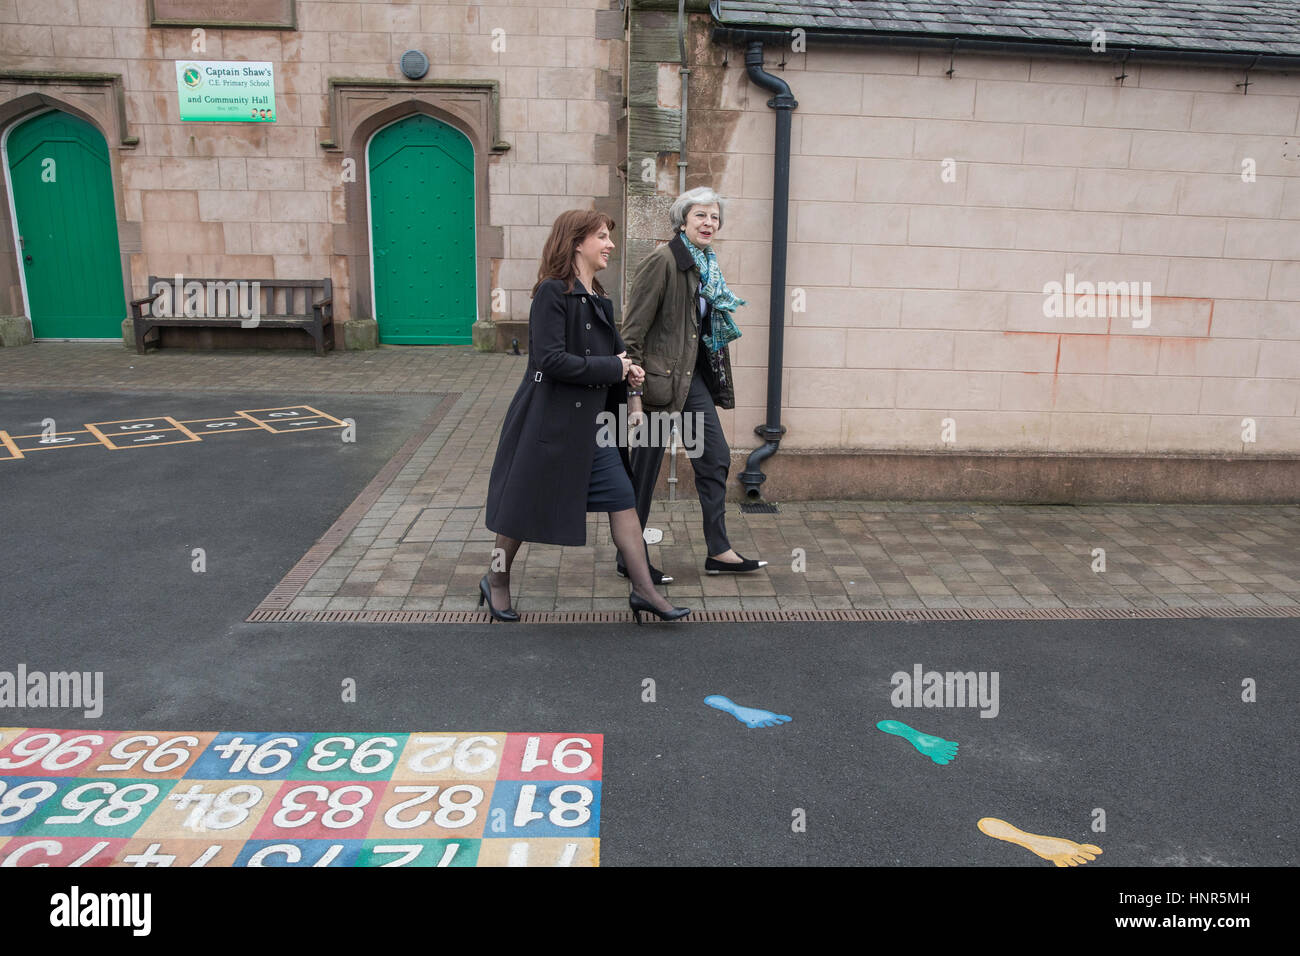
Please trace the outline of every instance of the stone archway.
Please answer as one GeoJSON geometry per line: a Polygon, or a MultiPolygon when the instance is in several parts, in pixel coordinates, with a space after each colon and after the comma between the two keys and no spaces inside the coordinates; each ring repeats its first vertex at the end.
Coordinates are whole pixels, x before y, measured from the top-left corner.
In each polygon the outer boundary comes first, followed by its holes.
{"type": "Polygon", "coordinates": [[[354,175],[343,182],[346,222],[334,227],[334,250],[346,258],[351,321],[370,326],[363,336],[376,342],[374,305],[371,301],[370,226],[367,208],[366,144],[375,131],[407,116],[420,112],[462,131],[474,147],[475,183],[476,261],[478,297],[474,341],[477,348],[496,348],[496,327],[490,320],[493,289],[497,286],[494,263],[504,256],[504,228],[489,224],[489,160],[511,148],[498,139],[498,84],[491,80],[457,81],[451,80],[406,82],[379,80],[330,80],[331,140],[321,143],[326,149],[343,152],[354,175]]]}

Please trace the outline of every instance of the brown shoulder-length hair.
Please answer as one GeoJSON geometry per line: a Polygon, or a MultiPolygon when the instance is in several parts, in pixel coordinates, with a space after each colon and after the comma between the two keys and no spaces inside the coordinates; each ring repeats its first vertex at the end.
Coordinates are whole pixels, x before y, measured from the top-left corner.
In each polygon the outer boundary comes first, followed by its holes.
{"type": "MultiPolygon", "coordinates": [[[[577,246],[604,225],[612,232],[616,223],[606,214],[592,210],[575,209],[562,212],[555,221],[543,249],[538,272],[538,279],[529,295],[535,294],[537,288],[545,279],[558,278],[565,282],[566,291],[572,291],[576,276],[574,257],[577,246]]],[[[593,276],[593,292],[602,297],[606,294],[599,280],[593,276]]]]}

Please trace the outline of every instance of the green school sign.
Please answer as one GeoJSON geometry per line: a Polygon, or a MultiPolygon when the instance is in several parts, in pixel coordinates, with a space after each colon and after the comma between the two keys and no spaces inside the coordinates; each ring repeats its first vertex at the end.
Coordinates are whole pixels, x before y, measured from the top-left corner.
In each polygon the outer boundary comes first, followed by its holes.
{"type": "Polygon", "coordinates": [[[269,62],[229,61],[178,61],[176,63],[180,117],[181,121],[275,122],[275,103],[273,65],[269,62]]]}

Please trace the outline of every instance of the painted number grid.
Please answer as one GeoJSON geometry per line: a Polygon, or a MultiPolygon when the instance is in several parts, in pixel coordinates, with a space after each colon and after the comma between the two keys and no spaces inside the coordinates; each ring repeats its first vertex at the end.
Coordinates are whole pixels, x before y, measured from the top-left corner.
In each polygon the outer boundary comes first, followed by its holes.
{"type": "Polygon", "coordinates": [[[603,738],[600,734],[487,732],[340,733],[149,731],[95,732],[41,728],[0,728],[0,866],[598,866],[603,738]]]}

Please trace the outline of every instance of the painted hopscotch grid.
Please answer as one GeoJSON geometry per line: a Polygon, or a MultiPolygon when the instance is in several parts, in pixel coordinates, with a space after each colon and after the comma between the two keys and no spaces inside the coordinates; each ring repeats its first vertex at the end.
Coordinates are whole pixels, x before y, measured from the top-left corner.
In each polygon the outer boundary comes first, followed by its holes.
{"type": "Polygon", "coordinates": [[[338,733],[168,731],[90,732],[41,728],[0,728],[0,866],[238,866],[598,866],[603,734],[488,732],[338,733]]]}
{"type": "Polygon", "coordinates": [[[239,410],[229,417],[181,420],[165,415],[147,418],[86,423],[79,429],[16,435],[0,430],[0,461],[24,459],[32,452],[65,448],[93,446],[115,450],[198,442],[211,435],[244,431],[260,431],[275,434],[346,427],[346,422],[306,404],[264,409],[239,410]]]}

